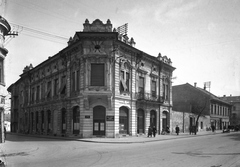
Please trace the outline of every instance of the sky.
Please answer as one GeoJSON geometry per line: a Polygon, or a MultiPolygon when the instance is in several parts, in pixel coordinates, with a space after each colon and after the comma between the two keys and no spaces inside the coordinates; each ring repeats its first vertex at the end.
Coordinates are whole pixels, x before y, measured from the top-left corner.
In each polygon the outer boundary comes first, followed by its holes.
{"type": "Polygon", "coordinates": [[[196,82],[198,87],[203,88],[205,82],[211,82],[211,86],[208,90],[216,96],[240,96],[240,9],[240,0],[152,0],[148,1],[144,0],[114,0],[116,1],[105,0],[98,1],[90,0],[0,0],[0,13],[10,24],[13,31],[18,31],[18,36],[12,37],[6,37],[5,46],[9,52],[5,60],[5,67],[6,87],[17,81],[22,73],[24,67],[31,64],[35,66],[46,60],[49,56],[53,56],[67,46],[67,42],[70,37],[74,36],[75,32],[83,30],[83,24],[87,18],[91,24],[96,19],[100,19],[105,24],[109,18],[114,27],[118,27],[128,22],[128,37],[133,37],[136,43],[136,48],[144,52],[157,57],[159,53],[172,59],[173,65],[176,69],[173,73],[173,85],[178,85],[188,83],[192,85],[196,82]]]}

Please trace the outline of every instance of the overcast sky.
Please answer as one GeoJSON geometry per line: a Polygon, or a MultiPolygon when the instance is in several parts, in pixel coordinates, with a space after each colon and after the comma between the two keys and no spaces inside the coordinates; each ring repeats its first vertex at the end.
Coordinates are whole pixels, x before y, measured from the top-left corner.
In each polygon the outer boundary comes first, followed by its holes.
{"type": "Polygon", "coordinates": [[[157,56],[160,53],[171,58],[173,65],[176,69],[172,76],[177,78],[173,80],[173,85],[189,83],[193,85],[196,81],[198,86],[203,88],[204,82],[212,81],[210,91],[217,96],[229,95],[240,96],[240,90],[240,0],[234,0],[136,0],[57,0],[0,0],[1,10],[1,15],[5,17],[11,25],[13,31],[18,31],[19,35],[14,38],[6,38],[5,46],[9,51],[6,60],[6,83],[7,87],[18,80],[23,68],[31,63],[35,66],[41,63],[49,57],[54,55],[67,46],[67,39],[75,34],[76,31],[82,31],[86,17],[91,24],[95,19],[99,19],[105,23],[109,18],[115,28],[128,22],[128,36],[133,37],[136,42],[136,48],[153,56],[157,56]]]}

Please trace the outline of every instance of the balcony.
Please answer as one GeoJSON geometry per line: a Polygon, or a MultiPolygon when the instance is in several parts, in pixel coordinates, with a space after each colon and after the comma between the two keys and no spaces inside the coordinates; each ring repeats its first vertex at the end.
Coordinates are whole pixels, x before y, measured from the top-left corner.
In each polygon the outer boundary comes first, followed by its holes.
{"type": "Polygon", "coordinates": [[[135,98],[140,101],[153,102],[162,103],[164,102],[164,98],[162,96],[158,96],[150,93],[146,93],[138,92],[139,93],[135,93],[135,98]]]}

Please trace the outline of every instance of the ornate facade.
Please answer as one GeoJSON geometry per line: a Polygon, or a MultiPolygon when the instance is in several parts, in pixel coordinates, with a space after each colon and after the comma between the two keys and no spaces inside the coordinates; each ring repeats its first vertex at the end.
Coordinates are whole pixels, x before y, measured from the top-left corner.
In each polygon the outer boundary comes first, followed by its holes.
{"type": "Polygon", "coordinates": [[[4,142],[4,118],[5,102],[5,98],[7,94],[7,92],[5,86],[5,65],[4,60],[5,62],[5,57],[7,56],[8,50],[4,47],[5,37],[10,32],[11,28],[9,24],[6,19],[1,16],[0,17],[0,143],[4,142]]]}
{"type": "Polygon", "coordinates": [[[122,135],[134,135],[146,133],[148,126],[156,126],[158,131],[167,126],[171,126],[172,96],[172,89],[171,82],[172,72],[175,70],[170,59],[160,54],[156,57],[150,55],[141,51],[134,47],[135,43],[133,38],[129,39],[126,34],[120,34],[113,29],[110,20],[107,20],[106,24],[97,19],[90,24],[87,19],[83,25],[84,29],[80,32],[76,32],[74,36],[69,39],[68,46],[55,55],[35,67],[30,66],[26,66],[21,75],[19,80],[12,84],[7,90],[12,93],[11,128],[12,132],[64,136],[95,137],[93,136],[118,137],[122,135]]]}

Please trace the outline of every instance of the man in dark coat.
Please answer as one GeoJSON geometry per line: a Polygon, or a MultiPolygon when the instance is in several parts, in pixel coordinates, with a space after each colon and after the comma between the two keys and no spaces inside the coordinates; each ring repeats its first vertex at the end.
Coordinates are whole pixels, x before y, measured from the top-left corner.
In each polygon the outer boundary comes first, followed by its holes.
{"type": "Polygon", "coordinates": [[[175,130],[177,134],[178,136],[179,134],[180,129],[179,129],[178,125],[176,125],[175,130]]]}
{"type": "Polygon", "coordinates": [[[148,131],[148,137],[150,137],[151,136],[152,138],[152,130],[151,126],[149,126],[148,131]]]}
{"type": "Polygon", "coordinates": [[[154,138],[156,135],[156,133],[157,131],[155,126],[153,126],[152,130],[154,138]]]}

